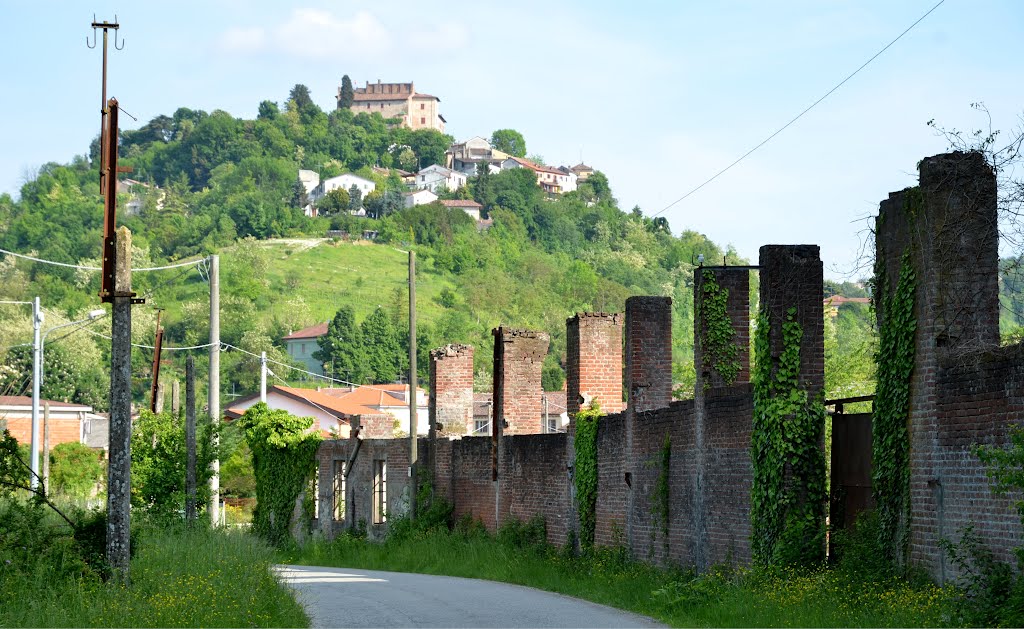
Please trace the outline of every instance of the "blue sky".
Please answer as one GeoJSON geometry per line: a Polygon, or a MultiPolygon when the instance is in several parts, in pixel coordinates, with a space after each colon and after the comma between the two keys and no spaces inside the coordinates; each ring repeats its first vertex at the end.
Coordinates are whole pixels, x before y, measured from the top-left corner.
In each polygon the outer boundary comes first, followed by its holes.
{"type": "MultiPolygon", "coordinates": [[[[100,52],[85,47],[91,19],[119,19],[126,49],[110,52],[109,92],[138,123],[122,117],[122,127],[133,128],[182,106],[252,118],[261,99],[283,101],[294,83],[306,83],[320,107],[330,108],[343,73],[355,81],[415,81],[417,90],[439,96],[450,134],[462,139],[509,127],[524,133],[529,151],[556,165],[583,161],[607,173],[623,210],[638,205],[651,216],[748,150],[831,88],[933,6],[937,0],[862,1],[586,2],[447,3],[306,1],[300,3],[230,0],[116,3],[97,0],[87,5],[80,2],[6,2],[0,12],[9,28],[0,42],[7,98],[0,100],[0,122],[5,149],[0,157],[0,192],[16,193],[27,173],[48,161],[64,162],[85,150],[98,129],[100,52]]],[[[781,135],[704,189],[664,212],[674,231],[693,229],[755,261],[761,244],[818,243],[830,277],[842,277],[854,267],[865,222],[888,192],[915,184],[917,160],[948,147],[925,123],[932,118],[945,127],[972,129],[988,123],[969,103],[983,101],[993,115],[993,125],[1008,132],[1021,124],[1024,100],[1020,63],[1024,56],[1024,4],[1014,0],[949,0],[860,74],[781,135]]]]}

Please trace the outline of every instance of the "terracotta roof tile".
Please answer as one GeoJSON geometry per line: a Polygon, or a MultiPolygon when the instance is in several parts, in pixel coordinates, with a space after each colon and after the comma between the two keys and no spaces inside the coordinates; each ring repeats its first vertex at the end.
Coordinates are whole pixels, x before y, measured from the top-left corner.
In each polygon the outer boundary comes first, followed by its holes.
{"type": "Polygon", "coordinates": [[[284,339],[287,340],[309,338],[316,338],[327,334],[328,322],[322,322],[287,335],[284,339]]]}
{"type": "Polygon", "coordinates": [[[446,207],[471,208],[482,208],[482,205],[472,200],[456,199],[454,200],[443,200],[439,202],[446,207]]]}

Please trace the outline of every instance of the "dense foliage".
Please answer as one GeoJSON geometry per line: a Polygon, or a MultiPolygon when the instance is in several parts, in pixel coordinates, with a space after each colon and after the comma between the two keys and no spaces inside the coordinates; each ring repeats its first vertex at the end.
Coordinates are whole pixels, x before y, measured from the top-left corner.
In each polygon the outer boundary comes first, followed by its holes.
{"type": "Polygon", "coordinates": [[[296,417],[283,410],[271,409],[262,401],[250,407],[238,421],[245,433],[247,444],[252,452],[256,483],[257,504],[253,516],[253,531],[272,544],[283,545],[289,538],[289,527],[296,508],[296,500],[308,485],[316,469],[315,454],[321,440],[319,433],[310,429],[315,421],[310,417],[296,417]]]}
{"type": "Polygon", "coordinates": [[[575,431],[574,442],[575,458],[573,471],[580,526],[579,539],[582,549],[591,549],[594,545],[596,521],[596,512],[598,480],[597,473],[597,435],[599,419],[603,414],[597,400],[593,400],[589,409],[581,409],[575,416],[575,431]]]}
{"type": "MultiPolygon", "coordinates": [[[[186,444],[183,418],[177,418],[171,412],[155,413],[143,410],[133,426],[131,437],[131,488],[133,506],[147,510],[155,518],[181,519],[185,506],[186,444]]],[[[208,481],[212,473],[210,464],[215,455],[212,423],[205,417],[197,423],[197,504],[201,507],[208,503],[209,495],[208,481]]]]}

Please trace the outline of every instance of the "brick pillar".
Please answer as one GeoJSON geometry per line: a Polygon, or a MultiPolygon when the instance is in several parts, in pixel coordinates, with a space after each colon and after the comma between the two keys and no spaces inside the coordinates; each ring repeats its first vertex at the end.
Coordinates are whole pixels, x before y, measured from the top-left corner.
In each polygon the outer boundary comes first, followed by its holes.
{"type": "Polygon", "coordinates": [[[668,406],[671,400],[672,370],[672,322],[671,297],[635,296],[627,299],[625,316],[626,334],[625,381],[631,410],[641,412],[668,406]]]}
{"type": "Polygon", "coordinates": [[[596,399],[605,413],[618,413],[622,407],[622,315],[618,313],[577,313],[574,317],[567,319],[566,360],[567,411],[571,422],[575,413],[579,411],[582,397],[592,400],[596,399]]]}
{"type": "MultiPolygon", "coordinates": [[[[944,443],[939,434],[947,429],[939,419],[936,384],[943,360],[970,351],[999,345],[999,333],[997,196],[995,175],[980,154],[955,152],[926,158],[919,163],[919,186],[891,194],[881,203],[876,225],[876,267],[888,280],[879,288],[891,293],[895,288],[904,254],[909,254],[916,279],[914,314],[916,320],[914,369],[911,376],[909,412],[910,520],[897,534],[909,539],[909,560],[925,568],[941,582],[954,573],[938,540],[957,536],[955,519],[950,516],[951,505],[975,503],[979,494],[987,497],[989,488],[983,468],[967,447],[944,443]]],[[[884,299],[877,299],[876,310],[880,326],[886,317],[884,299]]],[[[974,528],[983,540],[990,536],[983,525],[974,528]]]]}
{"type": "Polygon", "coordinates": [[[773,361],[777,361],[783,350],[782,329],[791,309],[795,309],[794,320],[801,326],[803,337],[800,346],[800,371],[798,377],[798,385],[807,391],[810,399],[820,394],[824,388],[823,267],[817,245],[767,245],[760,248],[760,286],[761,312],[768,316],[770,352],[773,361]]]}
{"type": "Polygon", "coordinates": [[[714,267],[710,268],[698,268],[694,270],[695,321],[694,326],[694,361],[698,387],[715,388],[750,381],[750,351],[749,268],[714,267]],[[713,324],[710,317],[716,316],[708,302],[715,297],[716,290],[725,294],[724,314],[727,318],[733,331],[732,344],[736,349],[733,358],[723,357],[721,349],[716,356],[707,356],[706,338],[709,324],[713,324]],[[723,373],[730,374],[736,369],[732,382],[726,382],[723,373]]]}
{"type": "Polygon", "coordinates": [[[431,350],[429,367],[430,385],[429,417],[431,434],[462,435],[471,432],[473,420],[473,347],[468,345],[450,344],[440,348],[431,350]]]}
{"type": "Polygon", "coordinates": [[[492,330],[495,342],[494,386],[493,399],[494,435],[532,434],[545,432],[542,423],[542,365],[548,350],[549,335],[542,332],[500,327],[492,330]]]}

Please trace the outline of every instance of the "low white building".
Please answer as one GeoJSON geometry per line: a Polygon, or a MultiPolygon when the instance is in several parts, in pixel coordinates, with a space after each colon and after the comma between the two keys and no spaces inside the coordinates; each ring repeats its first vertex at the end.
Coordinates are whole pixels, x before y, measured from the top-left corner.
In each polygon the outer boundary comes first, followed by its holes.
{"type": "Polygon", "coordinates": [[[471,200],[460,200],[444,200],[440,202],[443,205],[448,208],[459,209],[463,210],[468,215],[476,221],[481,221],[481,211],[483,206],[475,201],[471,200]]]}
{"type": "Polygon", "coordinates": [[[538,184],[547,194],[561,194],[577,190],[577,175],[569,169],[554,168],[537,164],[524,158],[510,157],[501,163],[502,170],[513,168],[528,168],[536,174],[538,184]]]}
{"type": "Polygon", "coordinates": [[[363,198],[375,190],[377,184],[371,180],[360,177],[351,173],[347,173],[320,181],[308,195],[309,201],[314,205],[331,191],[339,188],[349,191],[354,185],[361,193],[363,198]]]}
{"type": "Polygon", "coordinates": [[[414,188],[419,189],[426,189],[436,193],[442,190],[455,191],[467,184],[467,175],[449,168],[435,164],[423,169],[417,173],[414,184],[414,188]]]}
{"type": "Polygon", "coordinates": [[[438,195],[428,189],[416,189],[418,190],[409,191],[403,194],[403,199],[404,207],[409,208],[418,205],[431,203],[438,200],[438,195]]]}

